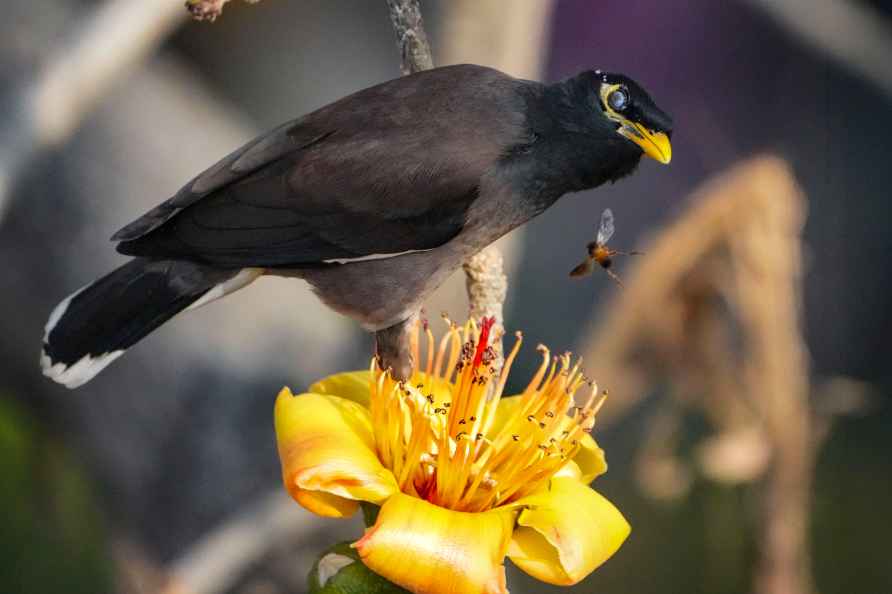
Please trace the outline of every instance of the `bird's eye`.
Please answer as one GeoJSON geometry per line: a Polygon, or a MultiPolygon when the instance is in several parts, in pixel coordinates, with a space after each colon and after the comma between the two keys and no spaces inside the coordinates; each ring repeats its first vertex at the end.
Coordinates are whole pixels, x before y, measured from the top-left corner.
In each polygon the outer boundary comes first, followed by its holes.
{"type": "Polygon", "coordinates": [[[608,101],[609,107],[615,111],[623,111],[627,106],[629,100],[628,95],[623,89],[616,89],[609,94],[607,99],[608,101]]]}

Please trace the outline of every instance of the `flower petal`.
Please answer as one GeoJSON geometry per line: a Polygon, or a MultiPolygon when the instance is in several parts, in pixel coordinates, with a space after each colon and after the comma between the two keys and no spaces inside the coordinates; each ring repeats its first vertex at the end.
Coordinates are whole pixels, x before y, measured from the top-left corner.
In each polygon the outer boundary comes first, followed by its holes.
{"type": "MultiPolygon", "coordinates": [[[[343,372],[329,376],[312,384],[307,391],[311,393],[333,395],[348,399],[368,408],[370,403],[370,384],[373,375],[367,370],[343,372]]],[[[445,380],[437,378],[429,378],[423,373],[417,372],[409,381],[414,384],[422,384],[421,389],[425,395],[432,394],[438,404],[451,399],[452,384],[445,380]]]]}
{"type": "Polygon", "coordinates": [[[561,477],[552,480],[548,489],[514,502],[510,507],[522,507],[508,553],[509,558],[524,571],[542,581],[559,585],[571,585],[580,581],[615,553],[630,533],[630,526],[617,508],[601,495],[573,478],[561,477]]]}
{"type": "Polygon", "coordinates": [[[374,526],[354,545],[363,561],[370,569],[394,583],[417,594],[507,594],[503,561],[509,543],[516,511],[504,509],[480,513],[459,512],[436,506],[424,500],[400,493],[390,498],[382,507],[374,526]]]}
{"type": "Polygon", "coordinates": [[[393,475],[381,465],[376,455],[368,410],[352,401],[332,395],[316,394],[294,395],[285,387],[278,396],[275,407],[275,422],[278,447],[285,486],[296,501],[314,513],[332,517],[345,517],[353,514],[358,506],[355,499],[380,504],[399,489],[393,475]]]}
{"type": "Polygon", "coordinates": [[[367,370],[338,373],[327,377],[312,384],[307,391],[311,393],[333,395],[350,400],[368,408],[370,397],[370,387],[371,373],[367,370]]]}
{"type": "MultiPolygon", "coordinates": [[[[578,467],[579,473],[574,470],[569,470],[569,474],[576,475],[581,482],[587,485],[597,477],[606,472],[607,468],[606,458],[604,452],[597,444],[590,434],[586,433],[580,440],[580,449],[572,459],[578,467]]],[[[494,435],[503,428],[521,402],[521,396],[504,397],[500,399],[488,433],[494,435]]],[[[562,474],[568,474],[562,471],[558,471],[562,474]]]]}
{"type": "Polygon", "coordinates": [[[599,446],[589,433],[585,433],[579,443],[580,448],[573,459],[579,467],[581,472],[580,482],[586,485],[590,484],[595,478],[605,473],[608,468],[604,451],[599,446]]]}

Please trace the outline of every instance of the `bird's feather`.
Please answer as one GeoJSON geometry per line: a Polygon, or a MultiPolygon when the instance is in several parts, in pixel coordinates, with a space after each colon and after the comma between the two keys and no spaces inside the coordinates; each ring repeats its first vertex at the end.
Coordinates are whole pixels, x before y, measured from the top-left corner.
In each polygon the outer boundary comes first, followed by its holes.
{"type": "Polygon", "coordinates": [[[171,199],[116,234],[121,252],[137,256],[193,259],[231,267],[306,265],[333,259],[345,259],[434,248],[449,241],[463,229],[468,209],[477,197],[481,179],[526,133],[518,90],[523,82],[483,67],[463,65],[401,78],[359,92],[278,128],[242,147],[197,177],[171,199]]]}

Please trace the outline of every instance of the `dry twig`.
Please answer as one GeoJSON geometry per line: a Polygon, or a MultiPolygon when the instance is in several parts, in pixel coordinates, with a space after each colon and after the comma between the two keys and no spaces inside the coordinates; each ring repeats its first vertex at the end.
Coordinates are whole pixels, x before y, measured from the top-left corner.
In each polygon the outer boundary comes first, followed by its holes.
{"type": "MultiPolygon", "coordinates": [[[[187,9],[192,15],[195,20],[202,21],[215,21],[217,17],[221,15],[224,7],[230,0],[186,0],[185,5],[187,9]]],[[[253,4],[260,0],[244,0],[253,4]]]]}
{"type": "Polygon", "coordinates": [[[433,59],[427,36],[424,27],[419,0],[386,0],[392,25],[397,39],[397,43],[401,56],[401,73],[406,75],[433,68],[433,59]]]}
{"type": "MultiPolygon", "coordinates": [[[[504,328],[504,317],[503,306],[507,291],[508,280],[503,270],[503,258],[498,248],[490,246],[468,259],[463,266],[466,277],[466,283],[469,305],[469,317],[478,320],[484,317],[494,317],[498,328],[504,328]]],[[[497,356],[494,367],[500,368],[503,361],[503,356],[501,332],[492,344],[497,356]]]]}

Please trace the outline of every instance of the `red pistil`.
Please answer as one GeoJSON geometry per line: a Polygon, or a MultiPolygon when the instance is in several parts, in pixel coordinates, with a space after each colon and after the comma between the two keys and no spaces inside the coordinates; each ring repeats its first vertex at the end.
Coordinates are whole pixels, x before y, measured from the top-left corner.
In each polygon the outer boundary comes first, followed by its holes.
{"type": "Polygon", "coordinates": [[[485,352],[488,346],[488,341],[490,332],[495,322],[494,316],[489,317],[484,317],[481,321],[481,328],[478,343],[472,364],[472,369],[476,370],[482,361],[485,352]]]}

